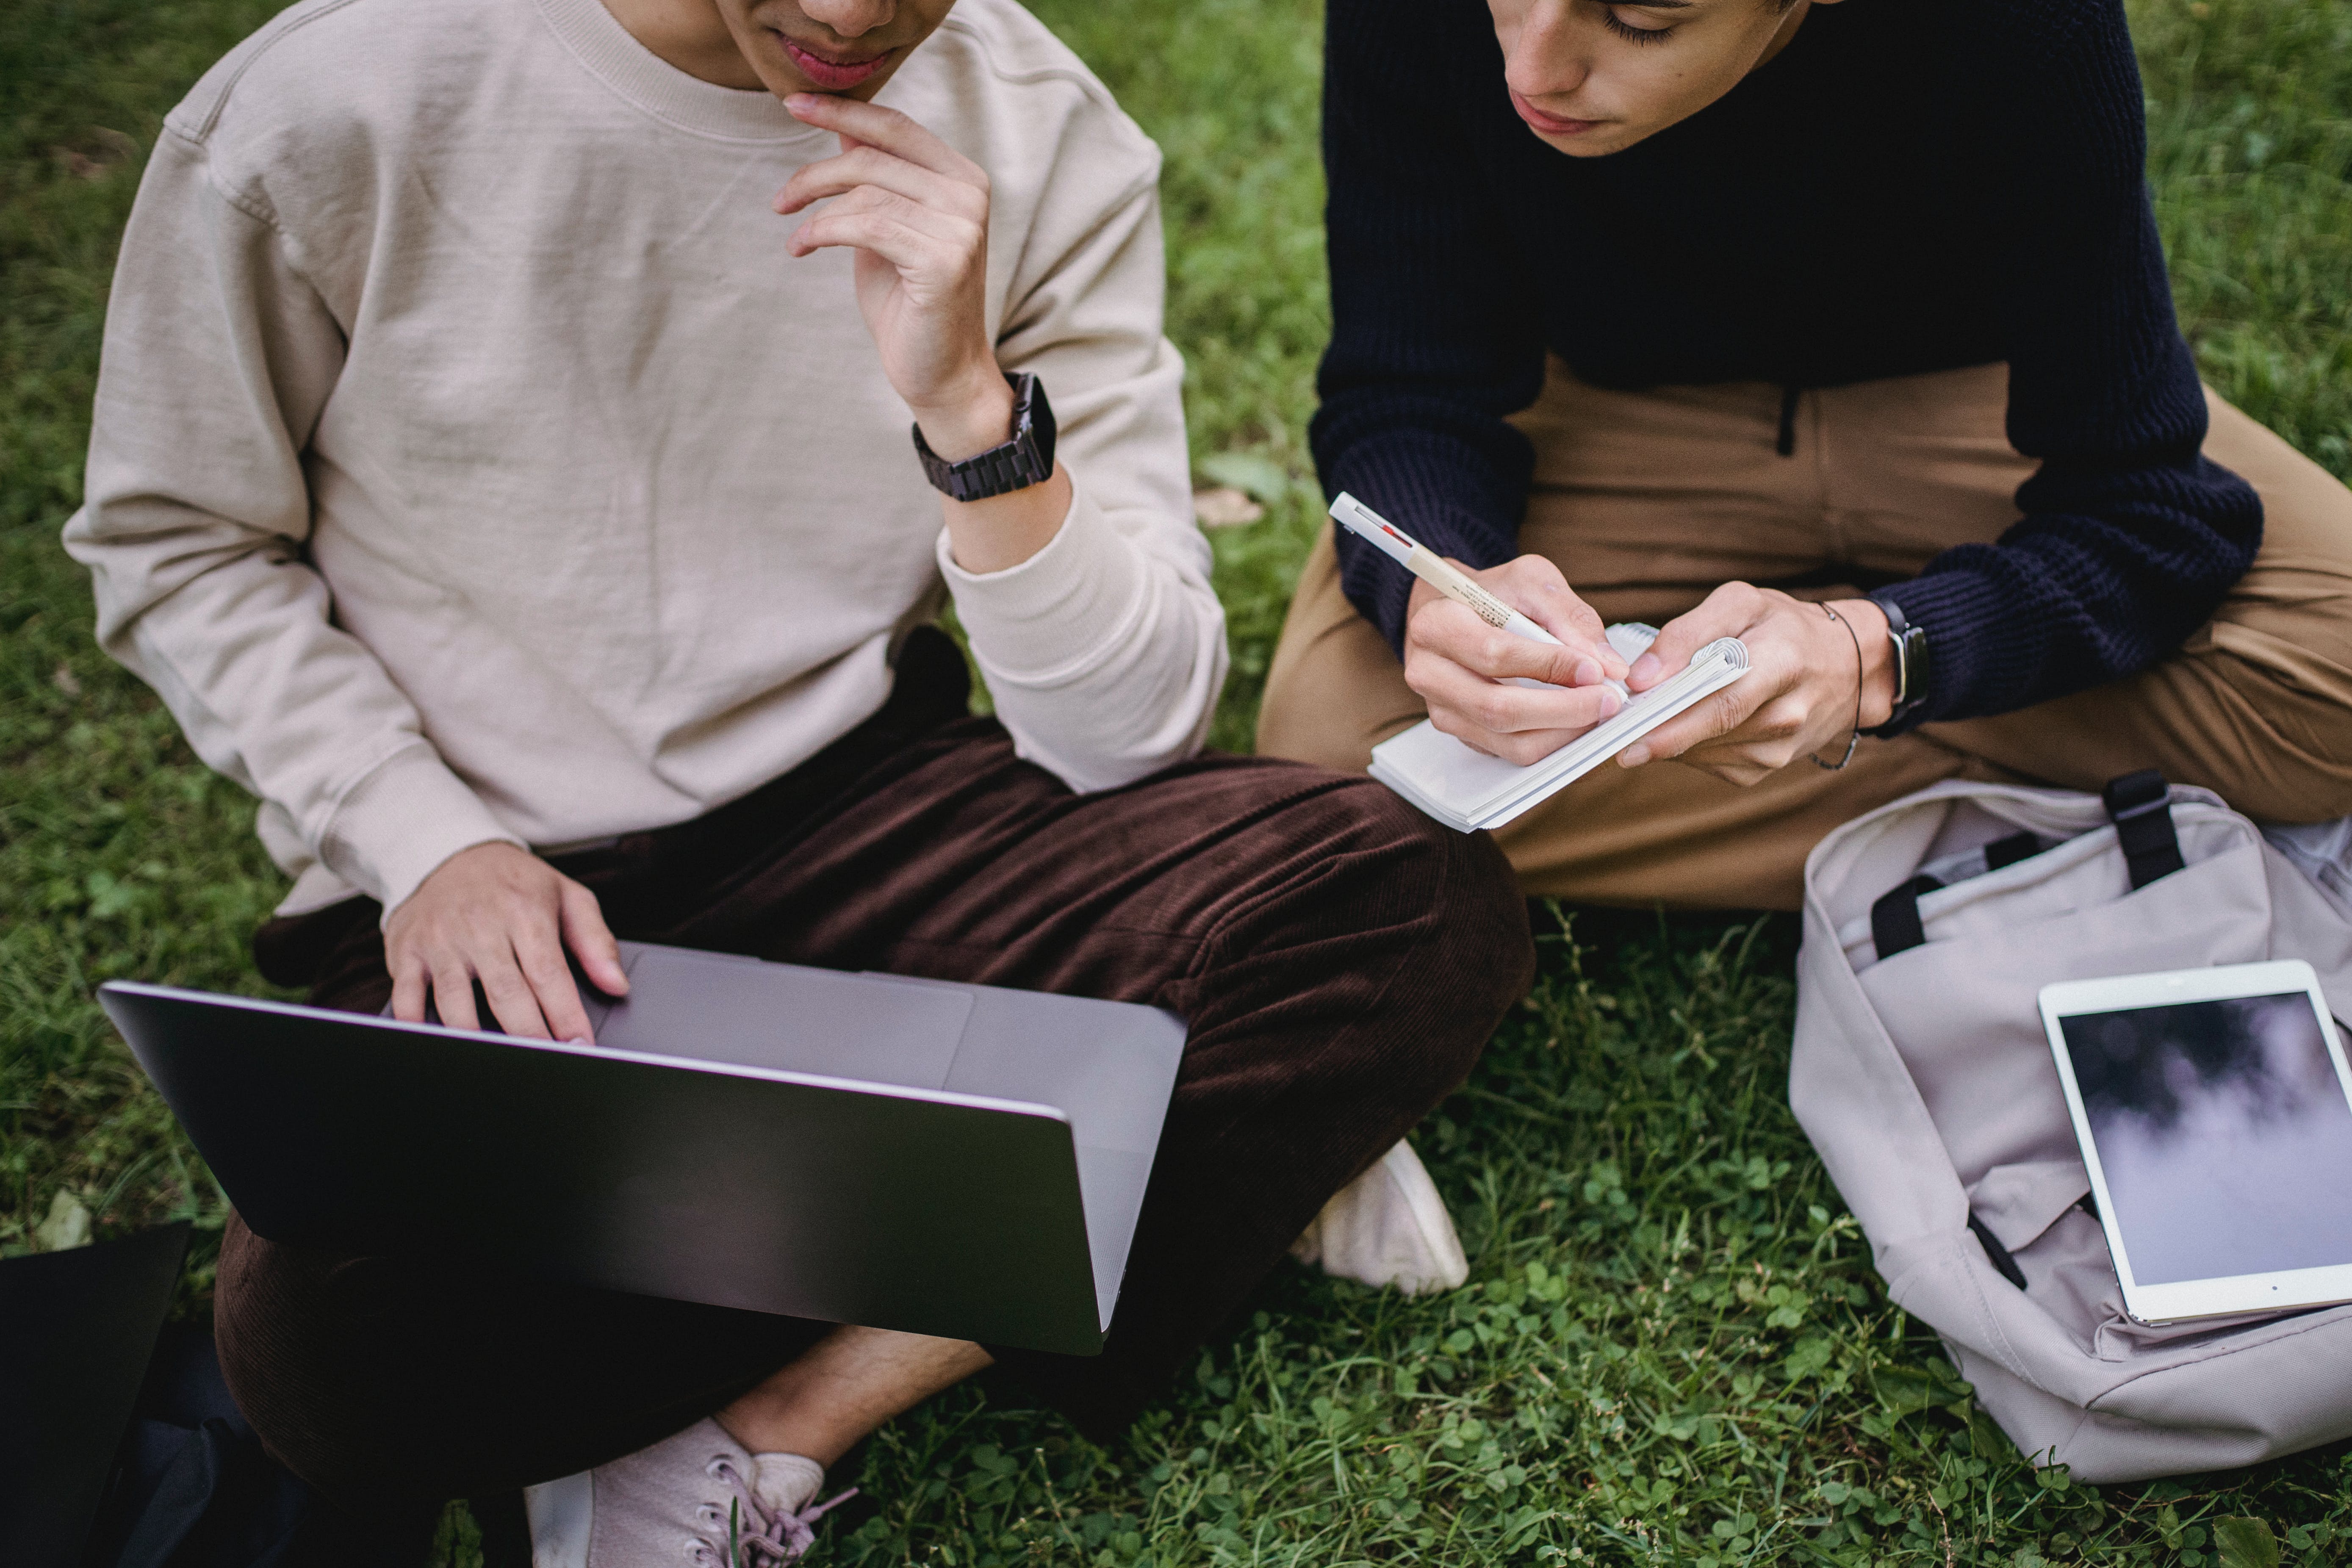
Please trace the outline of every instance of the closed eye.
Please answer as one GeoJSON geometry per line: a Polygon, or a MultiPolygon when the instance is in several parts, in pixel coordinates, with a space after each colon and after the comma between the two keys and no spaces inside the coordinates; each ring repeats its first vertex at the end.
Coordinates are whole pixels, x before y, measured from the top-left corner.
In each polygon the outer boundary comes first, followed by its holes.
{"type": "Polygon", "coordinates": [[[1676,29],[1671,25],[1661,26],[1641,26],[1628,21],[1621,15],[1619,6],[1603,6],[1602,19],[1611,31],[1634,43],[1644,45],[1663,42],[1676,29]]]}

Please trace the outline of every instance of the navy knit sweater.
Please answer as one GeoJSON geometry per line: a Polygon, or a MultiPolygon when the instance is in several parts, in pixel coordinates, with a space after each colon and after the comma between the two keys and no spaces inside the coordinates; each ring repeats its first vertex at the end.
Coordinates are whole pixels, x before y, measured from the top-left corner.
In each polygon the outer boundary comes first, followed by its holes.
{"type": "MultiPolygon", "coordinates": [[[[1574,160],[1540,143],[1510,108],[1489,14],[1482,0],[1329,0],[1324,132],[1335,334],[1321,368],[1312,445],[1327,491],[1349,490],[1440,552],[1486,567],[1514,557],[1533,454],[1504,416],[1535,401],[1548,346],[1588,382],[1612,388],[1745,381],[1817,387],[2007,361],[2010,442],[2042,466],[2016,496],[2022,517],[1995,545],[1963,545],[1935,557],[1918,577],[1876,590],[1931,637],[1933,682],[1915,721],[2003,712],[2120,677],[2166,656],[2207,619],[2254,557],[2263,519],[2252,488],[2199,455],[2208,419],[2191,355],[2178,331],[2146,184],[2143,98],[2120,0],[1859,0],[1812,8],[1784,51],[1702,112],[1617,154],[1574,160]]],[[[1402,568],[1341,531],[1343,584],[1359,609],[1398,646],[1411,582],[1402,568]]]]}

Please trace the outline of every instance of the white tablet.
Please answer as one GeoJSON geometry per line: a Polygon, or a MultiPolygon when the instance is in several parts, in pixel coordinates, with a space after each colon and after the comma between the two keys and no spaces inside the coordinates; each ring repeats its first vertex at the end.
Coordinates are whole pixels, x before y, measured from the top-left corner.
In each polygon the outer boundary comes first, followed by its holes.
{"type": "Polygon", "coordinates": [[[2049,984],[2039,1002],[2129,1317],[2147,1325],[2245,1312],[2282,1310],[2352,1300],[2352,1074],[2311,966],[2297,960],[2049,984]]]}

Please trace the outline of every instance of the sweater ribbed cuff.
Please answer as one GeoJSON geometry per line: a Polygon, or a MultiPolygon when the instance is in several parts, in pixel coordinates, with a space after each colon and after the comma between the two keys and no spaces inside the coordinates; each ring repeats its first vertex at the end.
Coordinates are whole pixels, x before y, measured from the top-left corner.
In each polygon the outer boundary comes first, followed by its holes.
{"type": "MultiPolygon", "coordinates": [[[[1323,465],[1322,475],[1328,491],[1346,490],[1435,552],[1481,569],[1501,564],[1517,553],[1517,514],[1524,503],[1524,474],[1514,484],[1472,447],[1446,436],[1402,430],[1359,441],[1323,465]]],[[[1413,579],[1407,568],[1341,528],[1336,537],[1342,586],[1349,599],[1401,657],[1413,579]]]]}
{"type": "Polygon", "coordinates": [[[1874,592],[1873,599],[1897,604],[1908,624],[1924,630],[1929,654],[1928,686],[1923,701],[1885,734],[1905,732],[1923,722],[2006,710],[1990,693],[1980,690],[1990,672],[2031,662],[2003,647],[2004,606],[1999,584],[1974,572],[1949,571],[1927,574],[1874,592]]]}
{"type": "Polygon", "coordinates": [[[461,850],[485,842],[506,842],[527,847],[448,767],[428,743],[421,739],[395,752],[345,791],[320,837],[320,858],[340,877],[379,900],[387,918],[439,866],[461,850]]]}
{"type": "Polygon", "coordinates": [[[1146,596],[1146,565],[1134,543],[1118,533],[1082,485],[1074,480],[1071,505],[1055,536],[1030,559],[1001,571],[975,574],[956,564],[946,530],[938,538],[937,557],[978,662],[992,677],[1032,688],[1051,688],[1076,679],[1116,650],[1146,596]]]}

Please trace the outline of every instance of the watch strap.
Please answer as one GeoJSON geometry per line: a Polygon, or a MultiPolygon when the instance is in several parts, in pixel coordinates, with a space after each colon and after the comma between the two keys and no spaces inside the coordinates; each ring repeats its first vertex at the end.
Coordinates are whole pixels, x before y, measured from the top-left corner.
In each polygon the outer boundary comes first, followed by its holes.
{"type": "Polygon", "coordinates": [[[1892,737],[1906,729],[1912,715],[1925,703],[1929,688],[1929,655],[1925,630],[1910,624],[1900,605],[1891,595],[1873,595],[1872,599],[1886,616],[1895,666],[1896,689],[1893,709],[1887,722],[1864,732],[1879,738],[1892,737]]]}
{"type": "Polygon", "coordinates": [[[929,448],[919,423],[912,427],[912,437],[927,479],[936,489],[959,501],[976,501],[1033,486],[1051,478],[1055,465],[1055,425],[1041,383],[1033,373],[1017,373],[1004,376],[1015,395],[1011,439],[953,463],[943,459],[929,448]]]}

